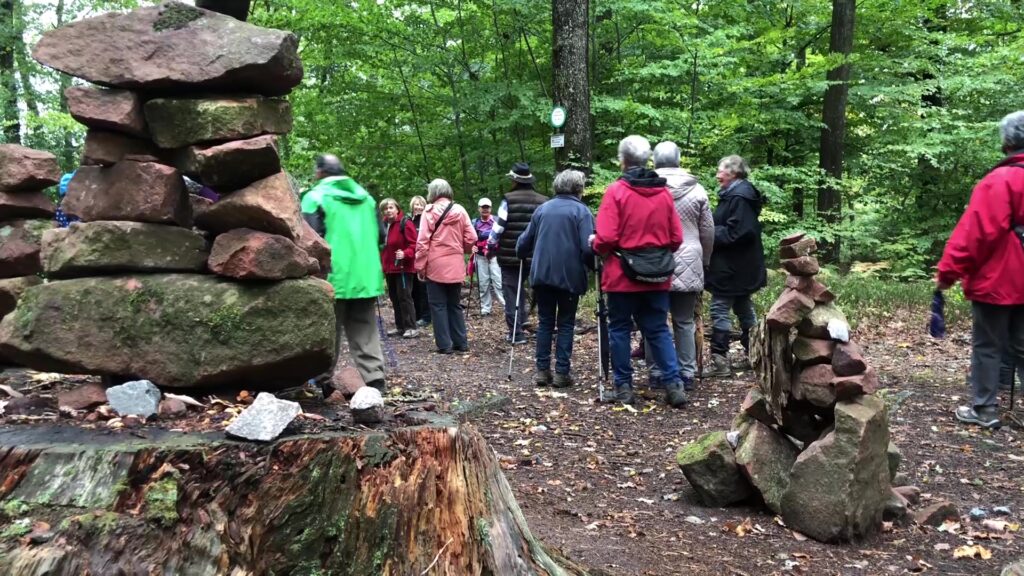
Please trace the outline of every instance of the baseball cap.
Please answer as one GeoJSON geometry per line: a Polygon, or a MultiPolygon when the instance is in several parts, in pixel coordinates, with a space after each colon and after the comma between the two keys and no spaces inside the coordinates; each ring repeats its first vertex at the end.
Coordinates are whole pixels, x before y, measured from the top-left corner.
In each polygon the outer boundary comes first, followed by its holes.
{"type": "Polygon", "coordinates": [[[483,206],[491,207],[492,205],[491,201],[487,198],[481,198],[478,203],[478,207],[485,207],[483,206]]]}

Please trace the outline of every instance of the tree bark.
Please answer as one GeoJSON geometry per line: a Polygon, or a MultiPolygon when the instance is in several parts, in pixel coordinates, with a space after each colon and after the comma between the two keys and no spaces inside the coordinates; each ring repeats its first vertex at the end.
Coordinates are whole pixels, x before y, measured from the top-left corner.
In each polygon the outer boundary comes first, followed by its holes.
{"type": "Polygon", "coordinates": [[[16,35],[14,0],[0,0],[0,57],[0,96],[2,96],[3,130],[4,142],[21,144],[21,125],[18,104],[18,91],[17,87],[15,57],[16,35]]]}
{"type": "Polygon", "coordinates": [[[589,0],[552,0],[553,54],[553,103],[564,107],[568,113],[564,127],[565,147],[555,149],[556,170],[574,168],[589,174],[591,170],[592,152],[592,127],[590,110],[589,57],[589,0]]]}
{"type": "MultiPolygon", "coordinates": [[[[823,106],[823,125],[820,143],[820,169],[833,180],[822,184],[818,191],[817,208],[819,216],[831,224],[838,223],[841,217],[841,190],[835,185],[834,180],[841,180],[843,173],[846,110],[850,69],[848,59],[853,46],[856,0],[833,0],[833,7],[830,46],[830,54],[843,56],[843,63],[826,74],[830,84],[826,91],[823,106]]],[[[826,262],[838,262],[840,250],[840,240],[837,235],[833,241],[826,243],[821,255],[826,262]]]]}
{"type": "Polygon", "coordinates": [[[579,575],[586,571],[545,548],[533,538],[491,449],[477,432],[468,427],[433,425],[378,433],[317,435],[281,440],[269,445],[213,440],[208,436],[165,433],[141,441],[126,434],[120,439],[90,431],[62,429],[20,427],[0,432],[0,519],[8,536],[20,518],[47,522],[52,539],[34,546],[21,546],[15,536],[0,539],[0,572],[12,576],[100,574],[324,574],[361,576],[369,574],[438,575],[579,575]]]}

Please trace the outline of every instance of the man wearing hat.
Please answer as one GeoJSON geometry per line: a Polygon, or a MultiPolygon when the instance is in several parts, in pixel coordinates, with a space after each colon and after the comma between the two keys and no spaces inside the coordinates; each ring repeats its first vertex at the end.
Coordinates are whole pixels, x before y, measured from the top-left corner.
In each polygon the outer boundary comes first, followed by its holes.
{"type": "Polygon", "coordinates": [[[481,311],[482,315],[490,315],[492,303],[492,292],[503,308],[505,305],[505,300],[501,292],[502,276],[494,251],[489,250],[487,246],[495,221],[492,215],[492,204],[489,198],[481,198],[478,203],[480,217],[473,220],[473,226],[477,234],[478,239],[473,248],[475,263],[478,279],[480,295],[481,311]]]}
{"type": "Polygon", "coordinates": [[[514,182],[511,191],[504,195],[488,244],[490,251],[496,251],[502,279],[502,290],[504,294],[506,322],[509,330],[508,341],[519,344],[527,342],[522,327],[528,312],[523,305],[525,291],[521,286],[529,275],[531,260],[520,261],[517,257],[515,249],[518,240],[529,224],[535,210],[549,198],[534,191],[534,178],[527,163],[519,162],[514,164],[507,176],[514,182]],[[516,313],[517,306],[519,310],[517,322],[516,313]]]}

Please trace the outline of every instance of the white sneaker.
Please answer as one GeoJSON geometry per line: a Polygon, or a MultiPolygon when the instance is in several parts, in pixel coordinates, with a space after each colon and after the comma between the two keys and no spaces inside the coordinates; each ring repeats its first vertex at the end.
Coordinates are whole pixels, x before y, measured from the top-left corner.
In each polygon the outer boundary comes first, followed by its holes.
{"type": "Polygon", "coordinates": [[[415,338],[419,336],[419,330],[413,329],[407,329],[402,335],[402,337],[408,339],[415,338]]]}

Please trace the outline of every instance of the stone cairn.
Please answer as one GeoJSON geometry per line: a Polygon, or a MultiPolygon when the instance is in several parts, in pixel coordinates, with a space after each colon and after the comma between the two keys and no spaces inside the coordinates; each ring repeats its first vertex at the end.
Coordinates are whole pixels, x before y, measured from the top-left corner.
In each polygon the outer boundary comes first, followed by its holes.
{"type": "Polygon", "coordinates": [[[907,502],[891,487],[901,455],[890,442],[886,406],[875,394],[879,378],[849,336],[850,329],[843,313],[833,304],[834,296],[817,278],[816,240],[801,233],[782,239],[780,250],[782,265],[787,272],[786,287],[756,331],[751,348],[758,384],[750,389],[729,432],[710,432],[680,451],[677,458],[682,471],[702,501],[709,506],[722,506],[758,498],[791,528],[823,542],[845,541],[869,535],[880,529],[884,515],[905,516],[907,502]]]}
{"type": "Polygon", "coordinates": [[[54,155],[12,144],[2,144],[0,148],[0,319],[12,311],[21,295],[28,287],[43,283],[38,275],[42,270],[39,254],[41,238],[44,231],[53,227],[54,203],[42,190],[59,182],[61,173],[54,155]]]}
{"type": "MultiPolygon", "coordinates": [[[[50,281],[25,290],[16,310],[0,323],[0,353],[22,364],[41,369],[148,379],[164,387],[200,387],[239,383],[266,388],[300,383],[330,368],[335,344],[330,285],[311,276],[330,263],[328,247],[301,219],[296,193],[281,165],[275,136],[292,130],[291,107],[285,97],[304,75],[294,34],[261,28],[227,16],[173,1],[161,5],[86,19],[44,34],[32,54],[42,64],[101,86],[73,86],[65,92],[72,116],[88,128],[80,166],[69,185],[62,208],[82,222],[41,233],[41,270],[50,281]],[[215,194],[189,195],[183,174],[215,194]]],[[[0,218],[50,216],[52,203],[22,190],[52,184],[59,174],[51,157],[39,167],[25,159],[25,181],[0,185],[0,218]]],[[[24,276],[39,270],[26,268],[10,275],[24,276]]]]}

